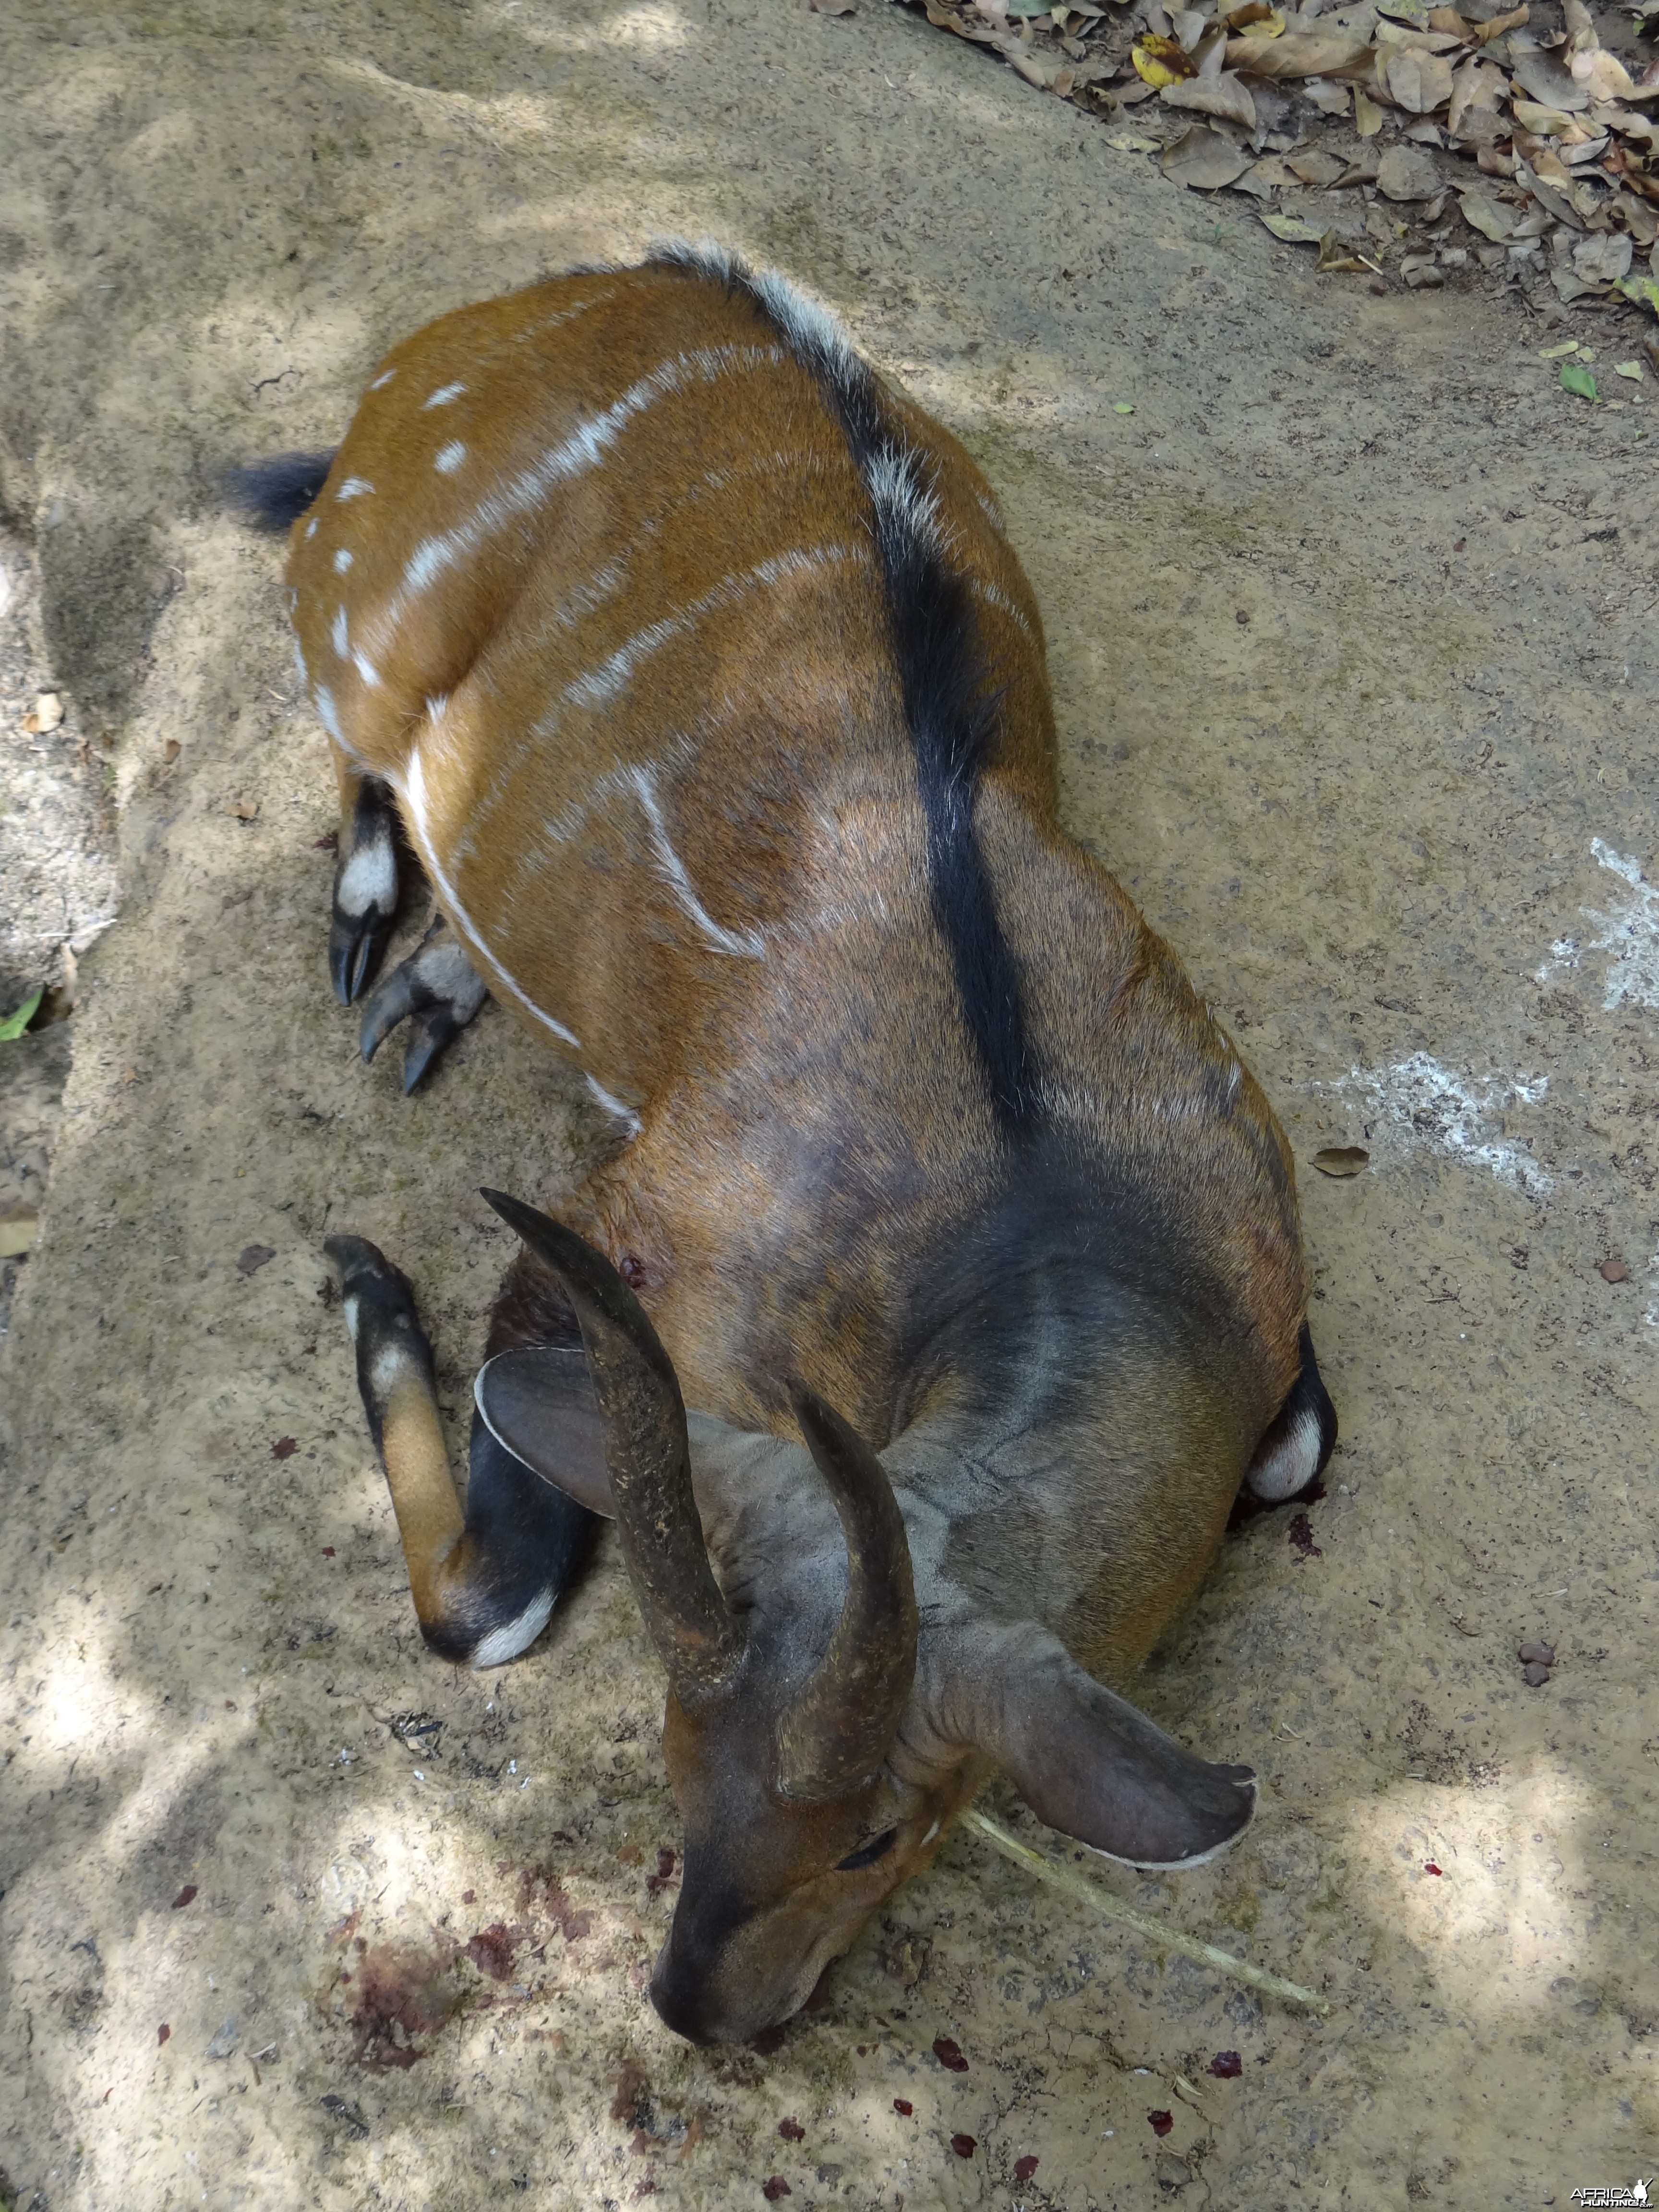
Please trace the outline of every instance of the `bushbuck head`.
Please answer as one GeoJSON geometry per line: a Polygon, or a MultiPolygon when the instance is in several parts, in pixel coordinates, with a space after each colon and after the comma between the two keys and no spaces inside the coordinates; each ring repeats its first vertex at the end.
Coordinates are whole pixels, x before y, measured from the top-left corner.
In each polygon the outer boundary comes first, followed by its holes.
{"type": "Polygon", "coordinates": [[[644,1620],[669,1674],[664,1753],[685,1830],[682,1893],[650,1990],[667,2025],[695,2041],[742,2041],[793,2014],[887,1895],[930,1860],[948,1823],[995,1770],[1006,1771],[1040,1816],[1092,1847],[1136,1865],[1190,1865],[1230,1843],[1250,1820],[1255,1792],[1249,1770],[1203,1763],[1083,1671],[1036,1620],[996,1618],[947,1575],[949,1513],[891,1480],[877,1455],[824,1401],[797,1382],[789,1390],[803,1444],[686,1413],[673,1368],[644,1310],[610,1262],[568,1229],[517,1200],[487,1192],[490,1203],[567,1286],[586,1352],[523,1349],[501,1354],[478,1374],[477,1403],[493,1435],[518,1459],[594,1510],[613,1517],[644,1620]]]}

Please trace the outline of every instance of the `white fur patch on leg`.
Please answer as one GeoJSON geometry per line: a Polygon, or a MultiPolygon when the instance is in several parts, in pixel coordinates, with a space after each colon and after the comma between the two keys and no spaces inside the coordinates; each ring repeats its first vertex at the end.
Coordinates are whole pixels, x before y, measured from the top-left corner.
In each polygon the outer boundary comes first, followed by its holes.
{"type": "Polygon", "coordinates": [[[554,1607],[554,1595],[550,1588],[539,1592],[519,1616],[483,1638],[472,1651],[470,1664],[477,1670],[501,1665],[526,1650],[545,1626],[554,1607]]]}
{"type": "Polygon", "coordinates": [[[335,904],[340,912],[353,920],[359,919],[373,907],[387,913],[396,905],[397,884],[395,856],[391,837],[383,835],[355,848],[342,870],[335,890],[335,904]]]}

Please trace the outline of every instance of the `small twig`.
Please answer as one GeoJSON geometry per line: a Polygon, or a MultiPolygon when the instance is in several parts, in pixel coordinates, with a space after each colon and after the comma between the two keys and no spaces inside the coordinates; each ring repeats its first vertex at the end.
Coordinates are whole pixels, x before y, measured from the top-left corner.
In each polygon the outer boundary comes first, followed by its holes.
{"type": "Polygon", "coordinates": [[[1118,1922],[1161,1945],[1272,1995],[1327,2016],[1332,2011],[1329,2003],[1311,1991],[1170,1926],[1165,1923],[1121,1901],[1089,1881],[1057,1864],[1030,1847],[976,1808],[969,1808],[961,1816],[965,1824],[975,1829],[1005,1855],[1049,1885],[1088,1905],[1107,1919],[1118,1922]]]}

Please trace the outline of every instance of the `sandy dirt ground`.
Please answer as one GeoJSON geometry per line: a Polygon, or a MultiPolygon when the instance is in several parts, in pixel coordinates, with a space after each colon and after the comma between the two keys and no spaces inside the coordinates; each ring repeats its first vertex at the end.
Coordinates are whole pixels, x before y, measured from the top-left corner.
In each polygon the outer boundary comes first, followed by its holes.
{"type": "Polygon", "coordinates": [[[82,956],[73,1018],[9,1048],[6,1176],[48,1193],[0,1367],[6,1422],[0,2153],[9,2204],[63,2212],[245,2207],[738,2206],[1137,2208],[1175,2202],[1236,2212],[1555,2204],[1659,2166],[1653,1436],[1659,1404],[1659,902],[1655,860],[1653,404],[1593,409],[1559,391],[1512,295],[1372,295],[1273,244],[1242,203],[1182,192],[1079,114],[877,0],[843,19],[707,0],[60,6],[15,0],[0,22],[0,404],[16,683],[52,680],[70,712],[38,772],[107,782],[122,917],[82,956]],[[641,1994],[673,1899],[678,1828],[656,1743],[662,1686],[612,1547],[523,1662],[469,1677],[423,1653],[319,1246],[331,1228],[380,1239],[417,1283],[458,1437],[507,1235],[475,1194],[485,1181],[556,1200],[597,1139],[570,1075],[490,1007],[423,1094],[401,1098],[394,1052],[366,1071],[322,963],[334,804],[320,737],[295,696],[272,551],[217,511],[211,480],[225,461],[336,440],[380,349],[438,311],[668,232],[714,233],[827,298],[874,358],[967,440],[1001,494],[1048,621],[1072,821],[1176,944],[1278,1103],[1301,1160],[1320,1352],[1345,1427],[1322,1501],[1249,1521],[1136,1692],[1185,1741],[1266,1777],[1261,1818],[1231,1857],[1179,1881],[1102,1881],[1322,1991],[1329,2017],[1307,2018],[1106,1928],[961,1835],[839,1968],[829,2003],[766,2054],[696,2052],[666,2033],[641,1994]],[[1515,1655],[1528,1638],[1554,1645],[1553,1679],[1528,1688],[1515,1655]],[[1367,1171],[1328,1181],[1313,1152],[1364,1144],[1367,1171]]]}

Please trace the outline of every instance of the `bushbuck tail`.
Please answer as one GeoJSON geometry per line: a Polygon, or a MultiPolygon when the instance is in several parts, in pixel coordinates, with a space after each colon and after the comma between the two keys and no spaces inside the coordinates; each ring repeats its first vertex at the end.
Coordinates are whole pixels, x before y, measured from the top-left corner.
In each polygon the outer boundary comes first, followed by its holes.
{"type": "Polygon", "coordinates": [[[427,1345],[404,1276],[362,1239],[330,1241],[425,1638],[442,1656],[491,1667],[529,1647],[577,1568],[592,1516],[609,1516],[668,1683],[663,1750],[684,1826],[684,1884],[650,1994],[668,2025],[694,2040],[741,2040],[787,2017],[994,1772],[1066,1836],[1134,1866],[1189,1866],[1236,1838],[1254,1809],[1252,1773],[1195,1757],[1100,1680],[1131,1672],[1206,1573],[1242,1480],[1274,1500],[1304,1486],[1329,1454],[1336,1424],[1314,1360],[1291,1152],[1266,1099],[1166,946],[1057,818],[1056,753],[1041,619],[990,488],[959,443],[860,360],[830,314],[715,247],[668,246],[639,267],[586,270],[443,317],[385,357],[338,451],[247,471],[241,495],[270,526],[291,520],[290,605],[301,675],[332,744],[343,805],[330,966],[348,1003],[374,980],[398,902],[396,817],[431,882],[440,920],[365,1004],[363,1053],[406,1020],[410,1085],[492,993],[579,1068],[617,1141],[553,1218],[509,1196],[485,1194],[522,1241],[492,1316],[463,1504],[445,1456],[427,1345]]]}

